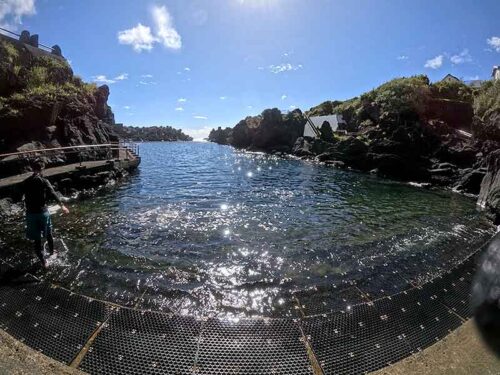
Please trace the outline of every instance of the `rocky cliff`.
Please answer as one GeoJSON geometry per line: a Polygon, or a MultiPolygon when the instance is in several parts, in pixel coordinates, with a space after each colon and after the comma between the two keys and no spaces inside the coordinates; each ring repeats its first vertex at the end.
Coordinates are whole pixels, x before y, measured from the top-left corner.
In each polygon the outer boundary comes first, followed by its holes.
{"type": "Polygon", "coordinates": [[[93,84],[87,84],[74,74],[68,63],[63,58],[36,55],[22,43],[14,43],[5,38],[0,38],[0,124],[0,153],[28,150],[35,148],[97,143],[104,143],[118,140],[113,130],[114,122],[114,115],[108,104],[109,88],[105,86],[97,87],[93,84]]]}
{"type": "MultiPolygon", "coordinates": [[[[477,90],[458,82],[439,82],[432,85],[425,75],[392,80],[369,92],[347,101],[326,101],[306,112],[308,116],[317,115],[342,114],[347,123],[341,128],[348,133],[315,139],[301,137],[306,119],[299,110],[283,115],[276,109],[266,110],[259,116],[246,118],[231,129],[218,129],[211,132],[209,140],[223,144],[229,144],[239,148],[289,152],[299,157],[313,159],[333,166],[351,168],[399,180],[423,182],[452,188],[465,193],[478,194],[485,175],[496,186],[498,165],[493,162],[491,154],[500,148],[500,82],[488,82],[477,90]]],[[[487,206],[496,207],[495,189],[485,182],[481,191],[487,206]]]]}
{"type": "Polygon", "coordinates": [[[487,171],[486,175],[482,181],[478,202],[491,216],[496,225],[500,225],[500,149],[498,149],[487,156],[487,171]]]}
{"type": "Polygon", "coordinates": [[[298,109],[283,115],[280,110],[275,108],[264,110],[261,115],[247,117],[239,122],[233,129],[228,128],[224,129],[219,128],[212,130],[209,136],[209,141],[215,142],[221,144],[229,144],[239,148],[272,152],[291,152],[296,139],[301,136],[304,130],[305,119],[301,111],[298,109]]]}
{"type": "Polygon", "coordinates": [[[193,141],[192,137],[185,134],[180,129],[176,129],[170,126],[156,126],[144,127],[124,126],[121,124],[116,124],[114,130],[119,137],[124,140],[137,142],[148,141],[152,142],[161,141],[193,141]]]}

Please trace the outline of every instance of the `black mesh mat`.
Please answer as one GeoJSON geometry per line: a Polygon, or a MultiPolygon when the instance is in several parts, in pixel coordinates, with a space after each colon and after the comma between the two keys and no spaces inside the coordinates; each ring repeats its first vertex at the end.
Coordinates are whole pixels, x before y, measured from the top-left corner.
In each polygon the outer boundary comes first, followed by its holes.
{"type": "Polygon", "coordinates": [[[409,355],[411,351],[410,347],[403,335],[399,334],[395,328],[395,323],[392,318],[381,314],[369,303],[352,307],[351,312],[334,314],[329,316],[304,319],[302,323],[304,331],[319,362],[326,374],[361,374],[376,370],[401,359],[409,355]]]}
{"type": "Polygon", "coordinates": [[[392,321],[396,322],[396,329],[399,335],[406,337],[413,351],[418,351],[434,343],[445,336],[450,332],[458,327],[462,322],[460,318],[447,307],[441,303],[433,293],[425,288],[416,288],[388,298],[381,299],[374,302],[375,308],[379,311],[381,315],[389,317],[392,321]]]}
{"type": "Polygon", "coordinates": [[[183,317],[151,312],[144,312],[123,308],[113,314],[106,325],[98,336],[81,364],[81,369],[90,373],[99,374],[190,374],[194,367],[199,335],[201,328],[201,322],[189,317],[183,317]]]}
{"type": "Polygon", "coordinates": [[[259,319],[253,320],[249,319],[236,322],[223,321],[216,319],[209,319],[204,326],[201,337],[197,366],[197,371],[202,374],[311,374],[310,365],[300,331],[293,319],[275,319],[267,320],[259,319]]]}
{"type": "MultiPolygon", "coordinates": [[[[387,272],[384,265],[371,265],[365,279],[358,277],[354,283],[320,286],[316,289],[296,292],[293,296],[305,317],[295,320],[291,318],[227,320],[212,318],[202,320],[167,313],[135,310],[126,308],[114,309],[108,304],[77,295],[37,280],[22,270],[16,270],[0,261],[0,327],[21,341],[57,360],[68,363],[77,355],[94,332],[98,333],[80,365],[81,369],[93,374],[157,374],[161,373],[176,374],[307,374],[312,372],[310,359],[315,356],[326,374],[355,374],[373,371],[395,362],[434,343],[456,328],[473,314],[469,304],[471,284],[474,276],[476,259],[475,255],[436,278],[437,270],[422,275],[417,270],[430,259],[414,256],[398,265],[396,272],[387,272]],[[410,286],[408,280],[419,286],[388,297],[384,296],[410,286]],[[305,339],[313,350],[308,357],[305,339]]],[[[149,308],[145,293],[140,301],[142,307],[149,308]]]]}
{"type": "Polygon", "coordinates": [[[343,289],[331,286],[326,286],[313,289],[297,292],[294,295],[298,302],[302,313],[306,316],[319,315],[334,312],[343,311],[345,312],[351,306],[368,301],[358,288],[354,287],[343,289]]]}

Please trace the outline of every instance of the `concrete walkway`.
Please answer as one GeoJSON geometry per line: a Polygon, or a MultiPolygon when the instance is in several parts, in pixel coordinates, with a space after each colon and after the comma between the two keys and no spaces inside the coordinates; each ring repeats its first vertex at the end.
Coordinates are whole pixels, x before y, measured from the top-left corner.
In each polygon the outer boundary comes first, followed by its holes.
{"type": "Polygon", "coordinates": [[[421,352],[407,358],[393,365],[380,370],[372,374],[381,375],[437,375],[496,375],[500,374],[500,359],[495,356],[483,342],[477,330],[474,321],[470,320],[459,328],[437,343],[421,352]]]}
{"type": "Polygon", "coordinates": [[[0,375],[50,375],[54,374],[73,375],[81,375],[85,373],[64,365],[34,350],[23,344],[0,329],[0,375]]]}
{"type": "MultiPolygon", "coordinates": [[[[104,160],[102,161],[91,161],[79,163],[70,164],[62,166],[51,168],[45,169],[43,173],[46,177],[67,173],[79,170],[80,165],[86,169],[91,169],[102,166],[106,165],[109,161],[104,160]]],[[[1,179],[0,180],[0,188],[15,185],[21,182],[32,174],[32,172],[28,172],[26,173],[17,175],[1,179]]]]}

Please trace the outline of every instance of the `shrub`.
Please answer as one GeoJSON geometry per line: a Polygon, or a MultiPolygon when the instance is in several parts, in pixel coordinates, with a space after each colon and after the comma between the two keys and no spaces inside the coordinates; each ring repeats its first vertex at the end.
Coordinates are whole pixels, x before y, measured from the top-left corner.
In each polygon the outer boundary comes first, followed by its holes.
{"type": "Polygon", "coordinates": [[[476,95],[474,99],[474,111],[477,116],[483,119],[487,116],[494,111],[500,111],[500,81],[491,81],[487,82],[481,86],[476,95]]]}
{"type": "Polygon", "coordinates": [[[472,103],[473,97],[473,90],[462,82],[439,81],[431,85],[433,96],[445,99],[463,101],[472,103]]]}

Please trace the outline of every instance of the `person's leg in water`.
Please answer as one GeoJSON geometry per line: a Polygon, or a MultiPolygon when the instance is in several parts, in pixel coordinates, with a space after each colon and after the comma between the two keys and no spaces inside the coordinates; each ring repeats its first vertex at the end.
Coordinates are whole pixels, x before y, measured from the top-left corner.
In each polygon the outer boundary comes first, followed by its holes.
{"type": "Polygon", "coordinates": [[[49,249],[49,254],[52,255],[54,254],[54,242],[52,234],[52,230],[50,228],[47,232],[46,236],[47,242],[49,249]]]}
{"type": "Polygon", "coordinates": [[[39,258],[41,263],[44,268],[46,267],[46,262],[43,255],[42,240],[41,238],[34,241],[35,247],[35,252],[38,257],[39,258]]]}

